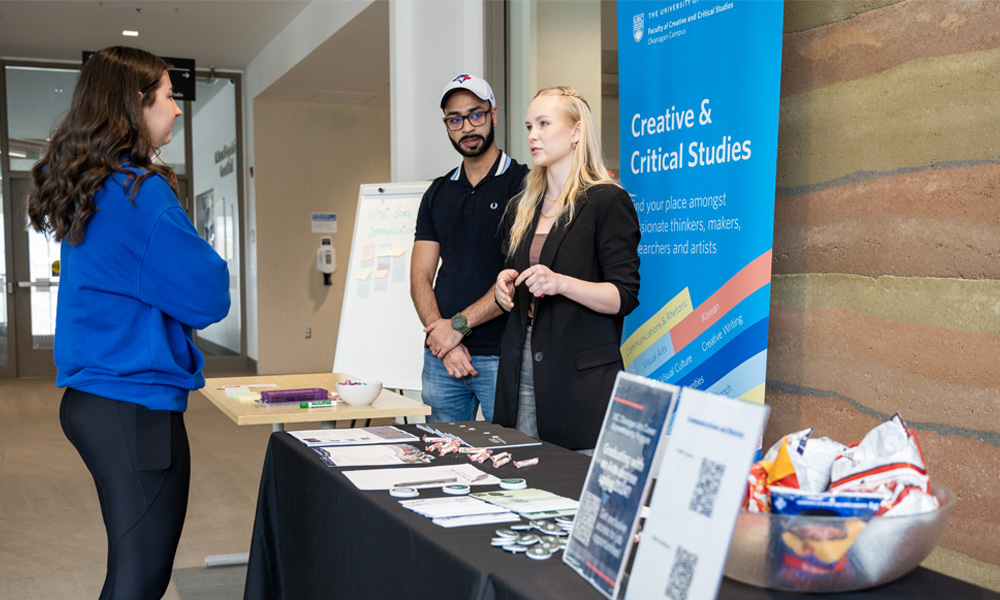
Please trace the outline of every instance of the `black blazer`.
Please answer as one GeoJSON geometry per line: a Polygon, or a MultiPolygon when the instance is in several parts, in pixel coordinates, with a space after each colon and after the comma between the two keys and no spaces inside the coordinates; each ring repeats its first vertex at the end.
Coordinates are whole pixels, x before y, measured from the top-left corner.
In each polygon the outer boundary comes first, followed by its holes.
{"type": "MultiPolygon", "coordinates": [[[[572,449],[594,448],[617,373],[624,368],[620,348],[624,317],[638,306],[640,226],[633,203],[624,189],[608,184],[592,186],[578,199],[573,220],[567,225],[560,223],[552,228],[541,251],[540,262],[556,273],[594,282],[610,282],[618,288],[621,299],[619,313],[612,315],[601,314],[562,296],[535,298],[532,344],[536,409],[539,436],[542,440],[572,449]]],[[[508,427],[516,426],[522,352],[531,296],[522,284],[515,289],[514,304],[501,340],[499,369],[493,421],[508,427]]],[[[520,272],[528,268],[530,243],[538,222],[537,213],[531,231],[507,265],[520,272]]]]}

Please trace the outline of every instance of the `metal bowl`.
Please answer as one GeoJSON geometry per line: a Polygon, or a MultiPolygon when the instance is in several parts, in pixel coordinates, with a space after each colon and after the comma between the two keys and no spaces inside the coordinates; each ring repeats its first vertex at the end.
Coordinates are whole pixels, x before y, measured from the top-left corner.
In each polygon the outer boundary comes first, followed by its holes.
{"type": "Polygon", "coordinates": [[[754,586],[782,590],[814,592],[841,592],[864,589],[888,583],[910,572],[935,548],[945,528],[955,500],[954,494],[942,486],[932,486],[932,493],[939,499],[940,507],[934,511],[916,515],[893,517],[874,517],[867,521],[831,516],[789,516],[741,511],[735,527],[724,573],[727,577],[754,586]]]}

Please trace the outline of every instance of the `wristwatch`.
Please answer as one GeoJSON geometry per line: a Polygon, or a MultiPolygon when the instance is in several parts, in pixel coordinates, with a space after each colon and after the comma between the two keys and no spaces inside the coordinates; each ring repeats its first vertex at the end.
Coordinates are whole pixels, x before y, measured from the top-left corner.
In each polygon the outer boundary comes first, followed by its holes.
{"type": "Polygon", "coordinates": [[[468,326],[466,317],[460,313],[459,313],[451,318],[451,324],[453,329],[463,334],[463,336],[469,336],[473,331],[468,326]]]}

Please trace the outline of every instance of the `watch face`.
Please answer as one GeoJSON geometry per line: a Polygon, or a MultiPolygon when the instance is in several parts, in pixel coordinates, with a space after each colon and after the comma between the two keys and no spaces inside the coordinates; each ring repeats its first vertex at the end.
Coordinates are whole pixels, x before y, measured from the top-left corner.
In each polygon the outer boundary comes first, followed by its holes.
{"type": "Polygon", "coordinates": [[[452,328],[457,331],[461,333],[465,336],[471,334],[471,330],[468,326],[466,318],[462,314],[458,314],[453,316],[451,320],[452,328]]]}

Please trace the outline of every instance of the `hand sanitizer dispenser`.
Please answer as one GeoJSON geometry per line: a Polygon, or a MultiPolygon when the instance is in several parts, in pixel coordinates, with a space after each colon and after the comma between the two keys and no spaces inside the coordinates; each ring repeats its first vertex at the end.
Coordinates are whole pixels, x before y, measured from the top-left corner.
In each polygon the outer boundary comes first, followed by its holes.
{"type": "Polygon", "coordinates": [[[323,236],[320,240],[320,246],[317,250],[316,257],[316,263],[317,269],[324,275],[324,285],[331,285],[330,275],[336,270],[336,255],[335,250],[332,245],[332,236],[323,236]]]}

